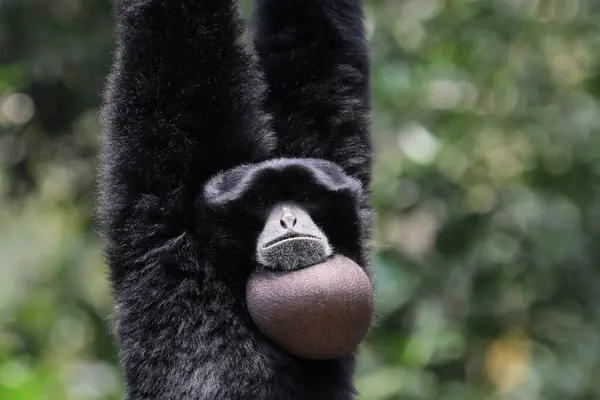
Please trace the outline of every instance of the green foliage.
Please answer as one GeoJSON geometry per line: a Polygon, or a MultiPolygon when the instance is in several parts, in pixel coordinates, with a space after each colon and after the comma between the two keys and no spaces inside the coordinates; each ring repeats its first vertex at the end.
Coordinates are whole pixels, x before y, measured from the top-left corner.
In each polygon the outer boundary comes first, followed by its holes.
{"type": "MultiPolygon", "coordinates": [[[[365,400],[423,399],[600,399],[600,185],[600,50],[600,3],[593,0],[372,0],[367,2],[373,60],[374,126],[377,156],[372,199],[377,210],[374,265],[378,291],[377,325],[362,348],[357,382],[365,400]]],[[[0,227],[0,399],[118,399],[122,390],[115,343],[109,332],[109,316],[112,308],[99,241],[91,226],[98,137],[97,109],[113,49],[112,21],[109,0],[0,0],[0,227]]]]}

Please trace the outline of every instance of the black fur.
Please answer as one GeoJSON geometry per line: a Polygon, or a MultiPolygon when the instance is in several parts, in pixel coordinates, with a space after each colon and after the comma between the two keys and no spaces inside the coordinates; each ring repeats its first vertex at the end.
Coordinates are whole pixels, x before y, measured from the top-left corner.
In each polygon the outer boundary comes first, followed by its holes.
{"type": "Polygon", "coordinates": [[[126,383],[126,400],[203,400],[214,399],[301,400],[346,400],[352,398],[354,355],[331,361],[299,360],[268,342],[256,329],[247,315],[244,296],[246,277],[256,266],[254,247],[261,220],[251,200],[257,193],[273,201],[280,199],[306,201],[305,193],[315,193],[314,200],[306,202],[313,218],[326,233],[335,249],[368,268],[367,241],[370,227],[370,211],[367,200],[370,171],[370,151],[367,122],[368,100],[368,74],[360,0],[303,0],[257,1],[258,25],[257,44],[268,83],[243,44],[235,5],[229,0],[116,0],[119,45],[114,68],[108,82],[103,111],[103,134],[98,219],[105,241],[115,300],[115,319],[126,383]],[[299,18],[285,35],[278,32],[278,24],[287,12],[299,18]],[[324,159],[272,159],[281,155],[324,159]],[[280,66],[299,78],[285,75],[280,66]],[[290,65],[294,59],[305,67],[290,65]],[[320,53],[326,48],[332,55],[320,53]]]}
{"type": "Polygon", "coordinates": [[[279,138],[278,153],[285,156],[324,158],[339,164],[351,175],[359,179],[365,187],[369,187],[371,168],[371,144],[369,135],[370,119],[370,84],[369,79],[370,63],[363,19],[363,6],[361,0],[255,0],[256,18],[255,45],[260,57],[260,64],[269,83],[267,107],[274,117],[274,126],[279,138]]]}

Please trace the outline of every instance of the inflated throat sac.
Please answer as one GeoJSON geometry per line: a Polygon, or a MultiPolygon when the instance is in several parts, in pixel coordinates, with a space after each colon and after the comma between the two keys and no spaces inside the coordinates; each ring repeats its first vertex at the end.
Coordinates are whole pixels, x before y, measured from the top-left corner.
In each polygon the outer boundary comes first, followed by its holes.
{"type": "Polygon", "coordinates": [[[265,336],[295,356],[308,359],[334,359],[353,352],[368,332],[372,320],[374,300],[374,293],[372,283],[362,268],[351,260],[340,255],[335,255],[318,264],[290,271],[258,271],[249,278],[246,292],[248,308],[254,322],[265,336]]]}

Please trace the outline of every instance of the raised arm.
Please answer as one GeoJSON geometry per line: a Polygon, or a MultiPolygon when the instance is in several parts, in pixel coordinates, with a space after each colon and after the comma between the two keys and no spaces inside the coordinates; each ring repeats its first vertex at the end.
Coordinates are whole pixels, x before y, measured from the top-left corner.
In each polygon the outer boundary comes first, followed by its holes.
{"type": "Polygon", "coordinates": [[[256,24],[255,45],[268,82],[268,109],[275,118],[274,126],[280,140],[279,153],[286,156],[324,158],[337,163],[368,186],[371,168],[369,59],[364,25],[362,0],[255,0],[256,24]]]}
{"type": "MultiPolygon", "coordinates": [[[[235,4],[230,0],[114,0],[118,27],[116,61],[108,82],[103,113],[102,173],[100,188],[99,222],[108,239],[108,251],[120,252],[134,260],[144,256],[148,249],[144,243],[172,243],[185,232],[195,194],[212,174],[240,163],[264,158],[275,145],[259,103],[263,86],[247,52],[240,40],[241,33],[235,4]]],[[[132,268],[114,262],[111,266],[118,282],[122,268],[132,268]]],[[[118,263],[124,264],[121,256],[118,263]]]]}
{"type": "Polygon", "coordinates": [[[196,196],[209,176],[222,169],[266,157],[274,144],[259,104],[263,86],[240,40],[235,8],[231,0],[115,0],[118,25],[118,49],[112,73],[107,85],[103,115],[101,173],[98,203],[98,222],[106,242],[105,246],[116,306],[115,321],[126,384],[126,400],[182,400],[243,399],[242,392],[259,399],[247,386],[265,386],[261,380],[248,378],[248,371],[262,371],[253,354],[246,330],[227,288],[214,279],[216,268],[209,269],[211,226],[201,222],[207,237],[199,238],[193,222],[198,215],[196,196]],[[244,340],[243,350],[234,345],[244,340]],[[206,251],[197,251],[201,244],[206,251]]]}

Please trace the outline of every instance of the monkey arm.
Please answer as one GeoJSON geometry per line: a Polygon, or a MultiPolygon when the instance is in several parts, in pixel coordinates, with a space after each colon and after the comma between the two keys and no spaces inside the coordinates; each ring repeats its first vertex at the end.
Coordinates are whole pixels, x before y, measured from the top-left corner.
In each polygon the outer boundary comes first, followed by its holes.
{"type": "Polygon", "coordinates": [[[363,0],[255,0],[256,21],[255,44],[269,87],[267,104],[275,119],[274,125],[280,140],[279,152],[284,156],[324,158],[337,163],[345,169],[348,174],[358,177],[367,188],[370,178],[371,159],[370,130],[370,111],[369,58],[363,20],[363,0]]]}
{"type": "Polygon", "coordinates": [[[192,212],[191,205],[196,192],[210,176],[219,170],[266,156],[272,146],[266,118],[259,108],[263,86],[247,51],[241,43],[236,8],[231,0],[115,0],[118,25],[117,40],[118,46],[115,64],[108,82],[102,116],[103,123],[99,221],[110,243],[130,259],[138,259],[148,252],[144,244],[166,243],[164,249],[170,248],[185,231],[192,212]]]}
{"type": "MultiPolygon", "coordinates": [[[[244,399],[243,392],[257,398],[244,380],[254,371],[262,371],[251,343],[246,345],[249,335],[226,289],[208,278],[206,254],[211,252],[210,244],[198,240],[192,229],[195,196],[209,176],[218,170],[266,156],[271,146],[266,120],[259,108],[262,85],[240,40],[234,5],[231,0],[115,0],[118,25],[116,61],[107,85],[103,115],[102,147],[98,221],[106,242],[106,251],[116,305],[115,318],[126,381],[126,400],[244,399]]],[[[257,385],[263,381],[247,379],[257,385]]]]}

